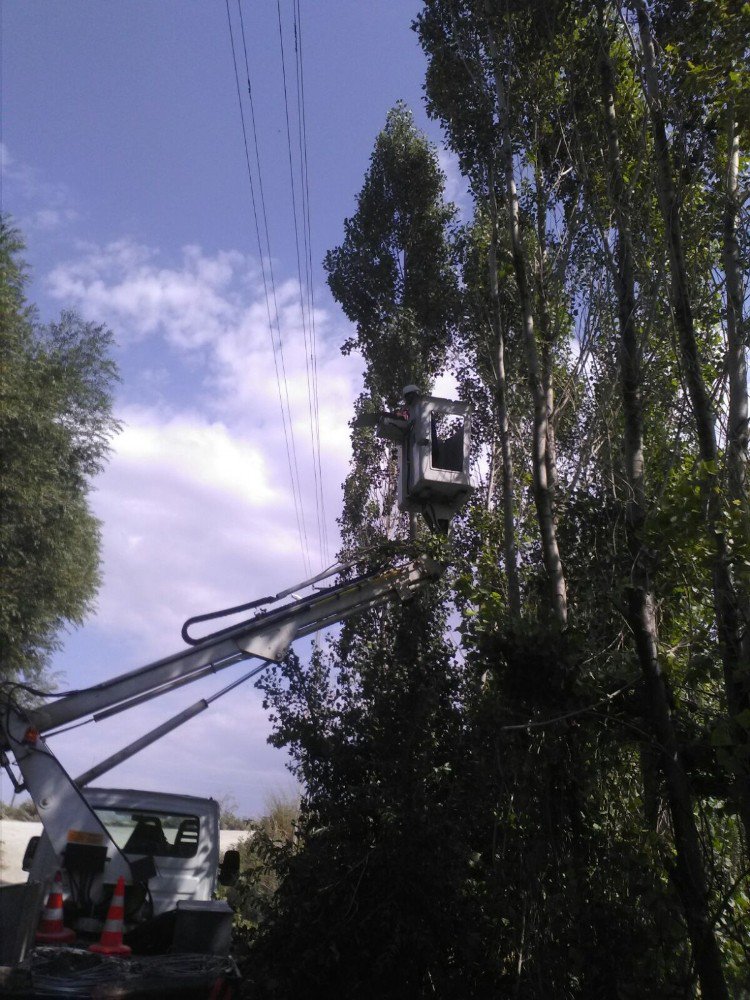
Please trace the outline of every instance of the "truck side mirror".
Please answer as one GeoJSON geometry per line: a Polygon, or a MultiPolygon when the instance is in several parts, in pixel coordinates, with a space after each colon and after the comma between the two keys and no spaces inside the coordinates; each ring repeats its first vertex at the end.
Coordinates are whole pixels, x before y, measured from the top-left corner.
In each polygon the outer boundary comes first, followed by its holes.
{"type": "Polygon", "coordinates": [[[224,857],[219,869],[218,881],[221,886],[229,886],[234,884],[239,876],[240,866],[240,853],[236,850],[230,849],[225,852],[224,857]]]}
{"type": "Polygon", "coordinates": [[[33,861],[40,839],[40,835],[35,835],[30,838],[25,851],[22,862],[22,870],[29,872],[31,869],[33,861]]]}

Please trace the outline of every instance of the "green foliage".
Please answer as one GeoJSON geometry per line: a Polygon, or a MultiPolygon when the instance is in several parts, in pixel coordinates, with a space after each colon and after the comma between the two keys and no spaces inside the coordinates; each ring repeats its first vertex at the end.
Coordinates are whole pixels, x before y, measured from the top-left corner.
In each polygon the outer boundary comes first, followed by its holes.
{"type": "Polygon", "coordinates": [[[225,794],[219,798],[220,810],[220,829],[225,830],[251,830],[253,825],[253,820],[246,817],[241,817],[238,813],[238,804],[234,796],[230,794],[225,794]]]}
{"type": "MultiPolygon", "coordinates": [[[[281,883],[252,951],[250,967],[256,996],[315,995],[324,988],[340,995],[421,997],[434,988],[458,991],[466,987],[467,964],[455,954],[467,944],[452,940],[455,921],[472,919],[454,890],[469,871],[471,849],[460,833],[468,805],[456,785],[456,769],[465,770],[460,693],[466,679],[442,637],[444,617],[434,595],[427,595],[391,612],[373,612],[343,635],[328,658],[318,652],[304,672],[295,656],[261,682],[275,721],[274,742],[292,747],[293,769],[305,788],[295,846],[276,853],[275,860],[281,883]]],[[[471,958],[471,977],[492,978],[478,954],[471,958]]]]}
{"type": "Polygon", "coordinates": [[[226,896],[235,911],[235,951],[241,955],[246,953],[254,931],[268,913],[279,885],[277,854],[286,852],[294,842],[299,811],[299,798],[286,793],[270,795],[266,804],[266,812],[260,819],[246,822],[247,835],[239,840],[237,846],[240,856],[240,876],[236,883],[226,891],[226,896]]]}
{"type": "Polygon", "coordinates": [[[65,624],[79,624],[90,606],[98,585],[99,525],[88,508],[87,495],[92,477],[100,470],[108,452],[109,440],[118,427],[111,410],[112,389],[118,374],[111,358],[112,336],[106,328],[83,322],[71,313],[63,313],[59,322],[40,327],[24,298],[25,274],[20,256],[23,247],[17,233],[4,222],[0,227],[0,352],[4,358],[0,372],[0,567],[0,656],[3,677],[38,677],[65,624]]]}
{"type": "Polygon", "coordinates": [[[26,801],[17,806],[10,805],[0,802],[0,820],[10,820],[32,822],[39,822],[39,817],[35,805],[30,801],[26,801]]]}
{"type": "MultiPolygon", "coordinates": [[[[352,322],[367,368],[358,414],[395,403],[409,365],[429,382],[446,363],[472,405],[476,493],[440,553],[451,566],[441,586],[409,608],[374,612],[349,621],[326,654],[318,649],[307,666],[292,658],[263,682],[277,746],[287,747],[304,792],[294,842],[264,846],[263,862],[277,879],[250,941],[250,996],[613,998],[713,996],[700,963],[693,906],[705,913],[723,978],[733,999],[748,995],[748,846],[735,788],[750,766],[750,714],[728,709],[727,684],[747,690],[747,651],[727,682],[726,638],[716,604],[717,551],[725,561],[741,629],[746,632],[750,587],[750,501],[727,488],[727,455],[703,462],[675,317],[673,261],[663,250],[671,221],[664,212],[634,4],[425,0],[415,26],[428,59],[426,98],[472,189],[475,217],[462,228],[444,226],[438,267],[406,282],[409,254],[396,197],[414,196],[412,154],[434,180],[424,147],[399,109],[389,115],[343,244],[327,256],[331,287],[352,322]],[[508,230],[498,75],[508,98],[521,231],[550,425],[544,443],[569,602],[566,628],[552,613],[532,485],[532,434],[539,425],[530,401],[518,279],[508,230]],[[521,613],[509,614],[506,532],[514,532],[521,594],[521,613]],[[634,608],[645,593],[653,614],[653,650],[645,650],[634,608]],[[499,332],[502,336],[509,449],[501,453],[499,332]],[[685,828],[695,831],[694,871],[705,883],[705,894],[685,877],[685,828]],[[623,332],[626,312],[636,341],[629,370],[623,332]],[[626,244],[633,300],[621,290],[626,244]],[[686,785],[678,801],[670,760],[677,762],[686,785]],[[507,474],[514,488],[511,518],[502,504],[507,474]],[[622,184],[617,182],[608,122],[614,129],[622,184]],[[664,725],[656,721],[654,691],[663,692],[664,725]],[[612,96],[615,125],[604,114],[612,96]]],[[[747,3],[647,3],[657,41],[660,114],[664,115],[699,366],[723,441],[728,367],[725,174],[731,121],[741,138],[740,190],[747,187],[747,3]]],[[[345,553],[407,535],[404,520],[394,513],[394,462],[370,430],[356,429],[341,524],[345,553]]],[[[750,242],[747,214],[738,210],[738,266],[746,272],[750,242]]],[[[439,203],[432,180],[424,202],[439,203]]]]}
{"type": "Polygon", "coordinates": [[[332,293],[356,328],[356,336],[344,344],[344,351],[359,348],[367,364],[365,384],[372,395],[384,398],[389,406],[396,406],[405,383],[425,384],[445,355],[456,279],[451,267],[447,230],[455,211],[443,201],[444,179],[438,165],[436,152],[414,125],[410,110],[400,102],[389,113],[385,127],[377,138],[363,187],[357,198],[357,213],[344,223],[345,241],[326,255],[325,264],[332,293]]]}

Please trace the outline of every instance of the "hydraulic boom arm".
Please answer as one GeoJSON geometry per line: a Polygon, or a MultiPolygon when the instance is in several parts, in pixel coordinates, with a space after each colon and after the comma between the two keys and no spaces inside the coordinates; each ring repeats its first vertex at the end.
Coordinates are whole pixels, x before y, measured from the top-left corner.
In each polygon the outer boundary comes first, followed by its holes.
{"type": "Polygon", "coordinates": [[[107,875],[110,882],[122,873],[129,882],[129,863],[80,792],[81,787],[200,712],[213,700],[249,678],[270,662],[281,661],[294,641],[396,596],[405,601],[430,580],[439,576],[443,568],[435,561],[423,556],[407,563],[335,584],[282,606],[257,613],[252,619],[223,629],[174,654],[84,690],[74,692],[32,710],[21,710],[10,697],[0,694],[0,759],[17,788],[25,787],[32,796],[56,852],[62,857],[68,843],[100,844],[108,847],[107,875]],[[264,662],[209,699],[201,700],[73,781],[44,741],[42,735],[90,716],[97,721],[252,657],[264,662]],[[20,786],[11,770],[6,751],[11,751],[24,782],[20,786]]]}
{"type": "Polygon", "coordinates": [[[280,662],[295,640],[315,632],[395,596],[406,599],[428,581],[440,575],[441,567],[433,560],[423,557],[400,566],[360,577],[322,590],[278,608],[260,613],[250,620],[221,631],[191,647],[90,688],[74,693],[29,712],[28,722],[43,733],[79,720],[90,714],[103,712],[117,706],[123,709],[144,700],[144,696],[152,697],[249,658],[258,658],[268,662],[280,662]]]}

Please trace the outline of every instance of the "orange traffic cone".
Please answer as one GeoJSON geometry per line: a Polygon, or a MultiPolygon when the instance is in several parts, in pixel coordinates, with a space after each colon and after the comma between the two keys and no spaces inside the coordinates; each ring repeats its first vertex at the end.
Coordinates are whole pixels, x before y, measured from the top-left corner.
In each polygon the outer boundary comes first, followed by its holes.
{"type": "Polygon", "coordinates": [[[233,994],[233,989],[232,984],[227,981],[222,975],[214,983],[210,994],[208,1000],[232,1000],[233,994]]]}
{"type": "Polygon", "coordinates": [[[131,948],[123,943],[122,938],[124,914],[124,877],[120,876],[110,905],[100,941],[89,946],[89,951],[110,955],[127,955],[131,954],[131,948]]]}
{"type": "Polygon", "coordinates": [[[53,886],[46,902],[35,938],[36,943],[49,944],[69,944],[76,940],[76,932],[64,926],[63,916],[62,880],[60,871],[57,871],[55,877],[53,886]]]}

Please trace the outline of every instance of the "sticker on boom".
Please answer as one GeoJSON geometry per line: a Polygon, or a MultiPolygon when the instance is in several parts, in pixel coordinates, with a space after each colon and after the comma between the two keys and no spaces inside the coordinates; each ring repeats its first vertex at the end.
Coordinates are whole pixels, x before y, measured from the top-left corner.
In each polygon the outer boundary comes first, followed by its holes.
{"type": "Polygon", "coordinates": [[[68,843],[92,845],[101,845],[104,841],[104,835],[100,833],[69,829],[67,836],[68,843]]]}

